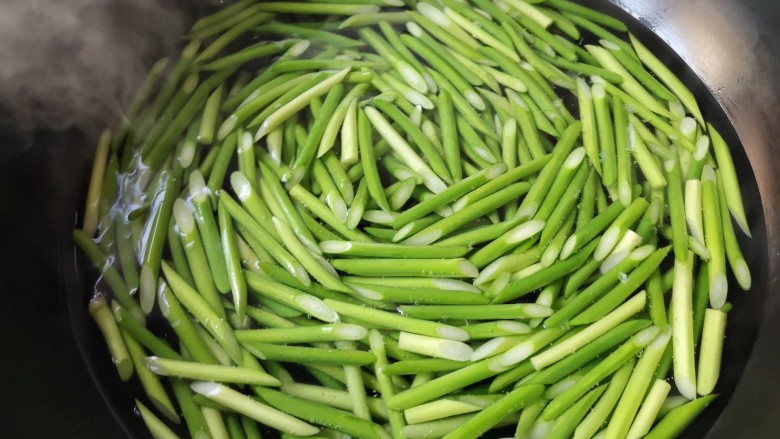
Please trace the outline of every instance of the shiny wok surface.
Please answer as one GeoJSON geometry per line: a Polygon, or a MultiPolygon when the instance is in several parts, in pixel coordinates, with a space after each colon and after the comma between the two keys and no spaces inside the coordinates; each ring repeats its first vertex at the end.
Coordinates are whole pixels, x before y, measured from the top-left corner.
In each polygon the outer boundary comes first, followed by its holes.
{"type": "MultiPolygon", "coordinates": [[[[17,155],[0,155],[0,317],[0,370],[5,381],[0,385],[0,437],[44,438],[59,436],[91,438],[118,437],[140,431],[140,422],[132,416],[128,396],[107,384],[117,381],[109,368],[88,368],[86,364],[102,355],[83,303],[66,296],[65,282],[76,282],[68,230],[74,222],[85,190],[94,142],[76,128],[63,133],[36,131],[30,148],[17,155]],[[92,382],[92,378],[101,383],[100,391],[92,382]]],[[[714,94],[711,111],[722,107],[729,119],[745,150],[734,154],[739,167],[751,166],[756,178],[746,206],[754,221],[763,214],[766,224],[752,224],[757,233],[750,245],[759,249],[752,268],[757,279],[751,296],[738,298],[752,313],[736,314],[729,324],[747,326],[746,337],[726,341],[745,368],[741,377],[726,375],[728,399],[721,399],[695,427],[689,437],[702,437],[715,416],[723,409],[713,426],[704,438],[775,438],[780,429],[780,295],[778,280],[780,273],[780,157],[780,88],[777,83],[780,73],[780,2],[773,0],[609,0],[644,23],[643,38],[652,38],[651,29],[691,67],[686,74],[699,77],[714,94]]],[[[9,148],[19,142],[8,128],[0,130],[0,148],[9,148]]],[[[609,9],[615,7],[602,0],[586,2],[609,9]]],[[[683,67],[677,57],[669,65],[683,67]]]]}

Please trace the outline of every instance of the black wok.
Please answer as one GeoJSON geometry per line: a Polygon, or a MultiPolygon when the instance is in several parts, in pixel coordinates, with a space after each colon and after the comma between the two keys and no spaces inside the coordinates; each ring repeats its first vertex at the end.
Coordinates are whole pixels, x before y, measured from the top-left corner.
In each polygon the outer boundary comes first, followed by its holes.
{"type": "MultiPolygon", "coordinates": [[[[68,232],[82,206],[96,132],[78,127],[55,131],[43,129],[27,132],[0,125],[0,284],[0,370],[4,381],[0,385],[0,437],[17,438],[82,437],[148,437],[132,408],[132,392],[118,382],[98,334],[85,312],[90,283],[86,274],[77,272],[68,232]]],[[[684,435],[691,438],[778,437],[780,425],[780,296],[777,292],[780,274],[780,184],[776,169],[780,169],[780,85],[780,2],[773,0],[594,0],[585,2],[626,18],[632,30],[663,55],[668,64],[693,86],[708,119],[712,120],[732,146],[754,237],[743,244],[754,278],[754,289],[747,295],[735,290],[731,297],[735,305],[727,330],[726,359],[720,386],[723,394],[684,435]]]]}

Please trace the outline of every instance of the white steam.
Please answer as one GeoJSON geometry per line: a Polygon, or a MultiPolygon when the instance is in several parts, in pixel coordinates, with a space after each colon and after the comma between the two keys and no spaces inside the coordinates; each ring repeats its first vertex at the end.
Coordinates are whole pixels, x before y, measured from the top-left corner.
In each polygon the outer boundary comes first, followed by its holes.
{"type": "Polygon", "coordinates": [[[74,127],[84,130],[92,137],[105,126],[115,125],[153,62],[161,56],[173,54],[180,43],[187,17],[169,0],[2,0],[0,4],[0,118],[0,124],[17,132],[25,133],[38,128],[63,129],[74,127]]]}

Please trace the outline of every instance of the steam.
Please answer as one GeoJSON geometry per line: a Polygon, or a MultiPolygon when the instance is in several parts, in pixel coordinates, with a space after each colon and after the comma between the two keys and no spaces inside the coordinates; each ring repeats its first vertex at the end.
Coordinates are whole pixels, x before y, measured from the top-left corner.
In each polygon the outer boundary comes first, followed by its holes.
{"type": "Polygon", "coordinates": [[[115,125],[153,61],[162,56],[173,54],[180,41],[186,18],[170,1],[156,0],[4,0],[0,2],[0,119],[0,128],[11,129],[24,134],[38,128],[61,130],[75,127],[83,130],[93,139],[103,127],[115,125]]]}

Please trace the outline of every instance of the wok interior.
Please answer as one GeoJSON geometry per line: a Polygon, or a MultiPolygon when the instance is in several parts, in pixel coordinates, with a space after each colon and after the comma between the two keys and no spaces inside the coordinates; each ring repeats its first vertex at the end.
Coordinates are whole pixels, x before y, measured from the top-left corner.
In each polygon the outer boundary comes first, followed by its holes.
{"type": "MultiPolygon", "coordinates": [[[[741,292],[729,272],[730,291],[729,300],[734,306],[729,316],[723,355],[723,363],[718,388],[721,395],[688,429],[684,437],[704,437],[719,417],[738,384],[755,342],[768,289],[768,261],[766,225],[757,183],[744,149],[730,121],[712,93],[681,59],[647,27],[619,8],[603,1],[584,1],[583,3],[619,18],[629,26],[630,31],[640,38],[664,63],[672,69],[695,94],[705,118],[717,128],[731,148],[734,162],[740,180],[745,207],[753,235],[751,241],[738,232],[740,244],[753,276],[753,289],[747,293],[741,292]]],[[[148,433],[140,418],[134,411],[134,398],[143,394],[139,385],[120,382],[101,335],[87,314],[87,303],[91,294],[94,272],[79,258],[78,270],[72,270],[73,253],[71,244],[65,243],[60,250],[66,263],[64,268],[67,294],[67,306],[72,326],[86,364],[101,394],[122,427],[133,437],[146,437],[148,433]]],[[[89,176],[89,166],[81,166],[82,176],[69,182],[70,189],[83,197],[89,176]]],[[[154,332],[172,336],[163,330],[167,325],[161,317],[151,318],[149,324],[154,332]]],[[[83,204],[83,198],[71,208],[76,212],[83,204]]],[[[503,433],[511,435],[514,430],[503,433]]]]}

